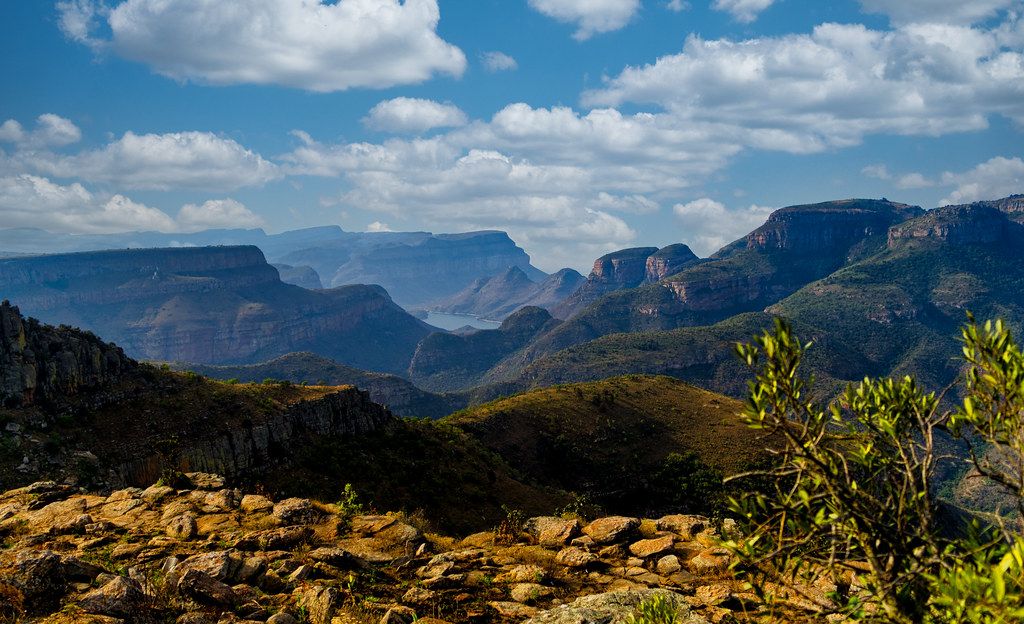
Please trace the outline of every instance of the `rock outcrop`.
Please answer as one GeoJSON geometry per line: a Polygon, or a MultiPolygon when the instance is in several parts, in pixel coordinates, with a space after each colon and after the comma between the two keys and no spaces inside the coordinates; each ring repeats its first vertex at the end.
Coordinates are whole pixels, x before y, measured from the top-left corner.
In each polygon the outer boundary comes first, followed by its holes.
{"type": "MultiPolygon", "coordinates": [[[[646,604],[671,610],[680,624],[758,620],[772,611],[726,572],[731,554],[718,545],[723,532],[705,517],[673,516],[657,519],[628,519],[634,529],[598,544],[576,518],[573,529],[543,543],[534,529],[561,518],[537,518],[502,531],[477,533],[461,539],[422,532],[410,518],[400,513],[366,515],[351,506],[298,499],[277,500],[231,488],[218,476],[192,472],[170,486],[162,484],[103,493],[87,492],[45,481],[0,494],[0,528],[8,545],[0,553],[0,611],[4,616],[50,622],[246,622],[331,624],[338,621],[423,622],[430,624],[473,621],[483,624],[530,621],[539,624],[594,622],[626,623],[646,604]],[[644,545],[654,540],[663,546],[653,550],[644,545]]],[[[795,596],[773,607],[806,608],[795,596]]]]}
{"type": "Polygon", "coordinates": [[[215,363],[262,361],[289,352],[309,350],[359,368],[389,372],[404,372],[418,342],[430,329],[398,307],[381,287],[353,286],[315,292],[281,282],[277,270],[270,266],[256,246],[105,251],[0,260],[0,290],[26,313],[50,323],[82,327],[116,341],[131,356],[145,359],[215,363]]]}
{"type": "Polygon", "coordinates": [[[46,326],[33,319],[24,319],[18,309],[5,300],[0,305],[0,406],[12,408],[42,404],[47,405],[62,404],[68,397],[87,391],[99,389],[136,368],[136,363],[127,357],[119,347],[102,341],[93,335],[75,331],[69,328],[46,326]]]}
{"type": "Polygon", "coordinates": [[[1004,240],[1011,235],[1019,236],[1022,229],[1018,223],[1011,220],[1009,213],[996,207],[997,202],[980,202],[974,204],[947,206],[934,209],[922,216],[889,229],[888,244],[891,249],[909,241],[938,241],[953,246],[994,244],[1004,240]]]}
{"type": "Polygon", "coordinates": [[[556,318],[566,319],[607,293],[618,290],[635,287],[642,284],[647,274],[647,259],[659,249],[654,247],[642,247],[620,250],[607,254],[595,260],[592,270],[587,279],[576,291],[556,306],[552,312],[556,318]]]}
{"type": "Polygon", "coordinates": [[[678,272],[687,266],[699,261],[699,259],[687,245],[679,243],[667,246],[650,255],[646,261],[646,269],[645,282],[650,283],[656,282],[678,272]]]}

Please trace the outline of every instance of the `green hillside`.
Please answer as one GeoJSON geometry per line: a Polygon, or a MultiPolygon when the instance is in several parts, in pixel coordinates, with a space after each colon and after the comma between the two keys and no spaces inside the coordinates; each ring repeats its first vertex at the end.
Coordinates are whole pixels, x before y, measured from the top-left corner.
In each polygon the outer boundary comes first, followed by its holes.
{"type": "Polygon", "coordinates": [[[704,510],[719,491],[717,481],[722,475],[734,473],[763,457],[764,443],[738,419],[743,406],[737,401],[664,376],[627,375],[596,382],[556,386],[506,398],[458,412],[442,421],[463,429],[530,479],[580,494],[612,512],[704,510]]]}

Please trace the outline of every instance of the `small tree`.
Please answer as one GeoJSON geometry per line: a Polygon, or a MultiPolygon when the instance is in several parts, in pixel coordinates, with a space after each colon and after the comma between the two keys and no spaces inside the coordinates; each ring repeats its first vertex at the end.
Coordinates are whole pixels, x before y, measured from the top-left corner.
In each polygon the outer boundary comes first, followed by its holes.
{"type": "Polygon", "coordinates": [[[1024,438],[1024,359],[1001,322],[980,328],[971,321],[962,331],[968,367],[964,405],[953,413],[942,413],[938,396],[920,389],[912,378],[866,380],[854,385],[825,407],[810,399],[810,381],[802,376],[800,367],[805,349],[784,321],[776,321],[775,329],[738,348],[739,356],[757,371],[744,416],[748,425],[780,439],[773,468],[756,474],[770,479],[774,490],[731,500],[731,507],[744,520],[744,537],[729,544],[738,556],[739,568],[769,601],[778,597],[780,586],[815,599],[821,611],[843,613],[854,619],[902,623],[975,621],[988,622],[1018,621],[1024,610],[1024,542],[1008,531],[979,530],[973,537],[945,537],[937,524],[934,475],[936,434],[947,426],[970,442],[970,461],[977,471],[1020,498],[1024,493],[1024,438]],[[997,446],[1010,461],[991,462],[976,448],[997,446]],[[828,588],[825,598],[810,588],[828,588]]]}

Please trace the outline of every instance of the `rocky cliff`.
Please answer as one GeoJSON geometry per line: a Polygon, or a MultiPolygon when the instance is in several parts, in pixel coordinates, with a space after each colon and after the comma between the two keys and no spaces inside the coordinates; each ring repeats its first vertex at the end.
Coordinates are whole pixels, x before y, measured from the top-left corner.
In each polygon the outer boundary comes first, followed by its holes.
{"type": "MultiPolygon", "coordinates": [[[[1022,229],[1020,225],[1010,218],[1014,213],[999,209],[998,202],[980,202],[973,204],[940,207],[930,211],[922,216],[891,228],[888,234],[888,247],[894,248],[911,241],[934,241],[954,246],[994,244],[1004,240],[1011,235],[1019,236],[1022,229]]],[[[1012,206],[1012,202],[1006,202],[1006,206],[1012,206]]],[[[1020,200],[1019,204],[1024,205],[1024,200],[1020,200]]],[[[1023,207],[1020,215],[1024,215],[1023,207]]]]}
{"type": "Polygon", "coordinates": [[[678,272],[687,266],[699,261],[699,259],[687,245],[679,243],[667,246],[650,255],[646,261],[646,269],[645,282],[650,283],[656,282],[678,272]]]}
{"type": "Polygon", "coordinates": [[[67,397],[77,395],[82,392],[99,389],[136,368],[136,363],[127,357],[119,347],[104,342],[94,336],[63,327],[59,328],[43,325],[34,319],[24,319],[18,309],[5,300],[0,305],[0,406],[11,408],[35,405],[53,405],[63,403],[67,397]]]}
{"type": "Polygon", "coordinates": [[[659,249],[654,247],[641,247],[621,250],[607,254],[595,260],[592,270],[587,279],[576,291],[556,306],[552,312],[556,318],[566,319],[609,292],[638,286],[643,282],[647,274],[647,259],[659,249]]]}
{"type": "Polygon", "coordinates": [[[132,356],[146,359],[216,363],[260,361],[290,352],[309,350],[359,368],[391,372],[404,372],[419,340],[429,332],[428,327],[399,308],[381,287],[353,286],[314,292],[280,281],[278,271],[268,264],[257,247],[239,247],[127,250],[83,253],[0,260],[0,292],[19,305],[24,312],[51,323],[63,323],[91,330],[117,342],[132,356]]]}

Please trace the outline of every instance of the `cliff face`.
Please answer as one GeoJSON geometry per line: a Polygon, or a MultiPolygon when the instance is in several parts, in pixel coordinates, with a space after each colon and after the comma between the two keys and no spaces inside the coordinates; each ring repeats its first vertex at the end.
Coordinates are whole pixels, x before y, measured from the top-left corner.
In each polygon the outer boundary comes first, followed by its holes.
{"type": "Polygon", "coordinates": [[[651,283],[659,281],[679,271],[684,267],[699,261],[699,259],[686,244],[673,244],[659,250],[646,259],[646,269],[645,282],[651,283]]]}
{"type": "Polygon", "coordinates": [[[1020,226],[1009,218],[1009,214],[995,206],[996,202],[981,202],[975,204],[952,206],[937,208],[918,218],[891,228],[888,234],[888,246],[892,249],[911,241],[921,241],[930,240],[956,246],[980,244],[994,244],[1007,238],[1011,233],[1020,231],[1020,226]]]}
{"type": "Polygon", "coordinates": [[[643,247],[620,250],[607,254],[595,260],[592,270],[586,281],[574,292],[551,311],[557,318],[566,319],[607,293],[640,285],[647,275],[647,259],[659,249],[654,247],[643,247]]]}
{"type": "Polygon", "coordinates": [[[20,305],[23,311],[51,323],[63,323],[89,329],[116,341],[132,356],[149,359],[209,363],[260,361],[294,351],[311,350],[359,368],[392,372],[404,371],[419,340],[428,333],[427,325],[403,312],[380,287],[352,286],[325,291],[312,291],[281,282],[276,269],[267,264],[259,249],[245,246],[96,252],[0,260],[0,292],[20,305]]]}
{"type": "Polygon", "coordinates": [[[136,368],[136,363],[127,357],[119,347],[103,342],[94,336],[68,329],[45,326],[32,319],[24,320],[17,308],[4,301],[0,305],[0,406],[12,407],[59,404],[67,397],[99,388],[136,368]]]}
{"type": "Polygon", "coordinates": [[[294,453],[320,439],[344,439],[367,434],[394,424],[396,419],[387,409],[371,401],[367,392],[348,387],[316,399],[300,401],[279,412],[255,419],[246,419],[234,427],[195,432],[193,436],[186,436],[180,444],[161,447],[159,452],[142,448],[137,444],[126,445],[117,455],[130,459],[113,467],[117,482],[132,485],[153,484],[165,470],[213,472],[232,478],[257,476],[276,466],[290,464],[294,453]]]}
{"type": "Polygon", "coordinates": [[[842,253],[864,239],[885,234],[890,226],[922,214],[921,208],[890,202],[885,200],[851,199],[801,206],[786,207],[772,213],[766,223],[746,237],[746,248],[764,251],[793,251],[806,254],[832,251],[842,253]]]}

